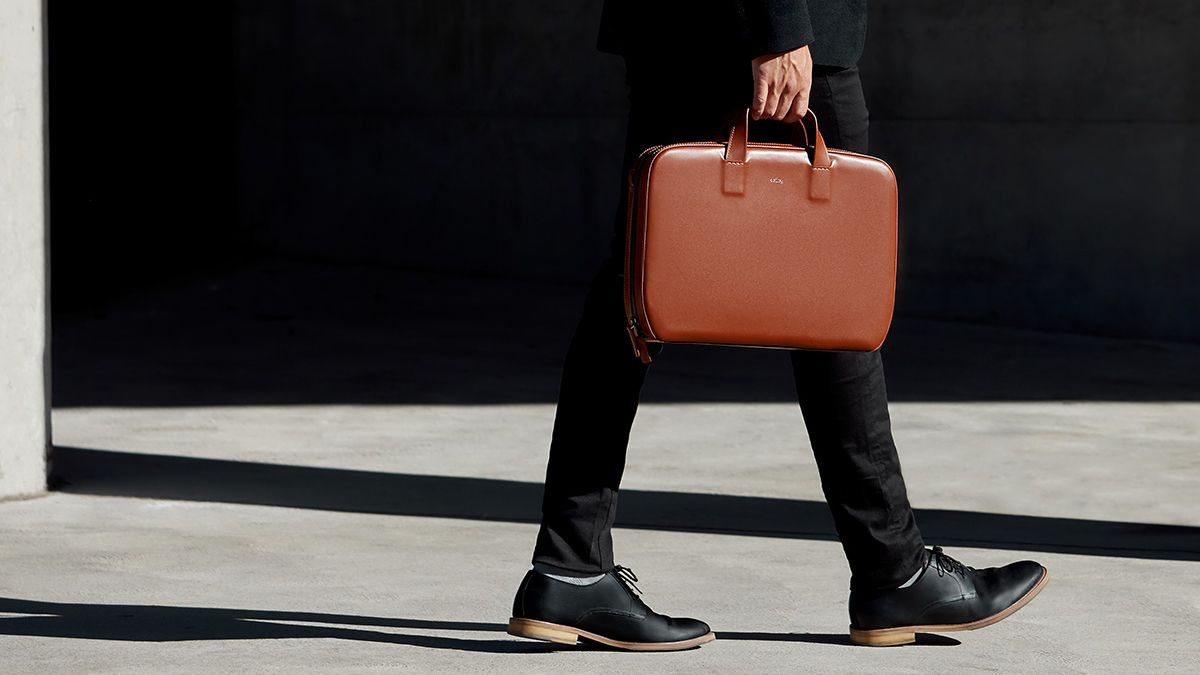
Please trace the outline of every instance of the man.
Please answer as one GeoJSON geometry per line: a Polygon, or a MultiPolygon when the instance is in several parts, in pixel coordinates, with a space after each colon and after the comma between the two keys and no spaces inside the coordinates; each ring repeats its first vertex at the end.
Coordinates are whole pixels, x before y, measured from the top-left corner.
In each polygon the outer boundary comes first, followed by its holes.
{"type": "MultiPolygon", "coordinates": [[[[732,113],[751,107],[756,138],[787,141],[788,123],[798,121],[811,105],[830,146],[861,152],[867,151],[868,115],[856,65],[865,39],[867,0],[606,0],[598,46],[624,55],[631,107],[625,158],[626,171],[641,150],[655,144],[715,138],[732,113]]],[[[639,598],[631,571],[614,563],[611,534],[629,434],[647,368],[633,354],[625,331],[620,278],[625,212],[623,203],[617,214],[611,257],[595,278],[565,361],[546,477],[542,520],[530,569],[517,590],[509,633],[572,645],[581,638],[628,650],[668,650],[694,647],[715,637],[705,622],[656,614],[639,598]]],[[[789,352],[798,397],[827,500],[851,571],[849,607],[851,636],[859,644],[888,645],[912,642],[917,631],[971,630],[1001,620],[1028,602],[1047,582],[1046,568],[1031,560],[980,570],[962,565],[936,547],[926,549],[909,504],[890,425],[880,353],[793,351],[789,352]]]]}

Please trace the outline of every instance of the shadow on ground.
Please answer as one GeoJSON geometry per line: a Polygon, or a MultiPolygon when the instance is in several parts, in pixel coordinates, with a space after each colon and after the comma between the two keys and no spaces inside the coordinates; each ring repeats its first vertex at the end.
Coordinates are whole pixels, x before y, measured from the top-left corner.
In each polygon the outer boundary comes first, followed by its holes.
{"type": "MultiPolygon", "coordinates": [[[[494,653],[534,654],[561,651],[570,647],[503,637],[484,639],[393,632],[392,628],[435,632],[462,631],[503,633],[505,625],[497,623],[448,621],[303,612],[150,605],[59,603],[0,597],[0,613],[23,615],[0,618],[0,635],[150,642],[213,640],[328,638],[405,645],[447,650],[494,653]]],[[[823,633],[781,633],[718,631],[718,638],[724,640],[779,641],[852,646],[848,635],[823,633]]],[[[917,645],[951,646],[961,644],[952,638],[931,634],[920,634],[917,645]]]]}
{"type": "Polygon", "coordinates": [[[11,598],[0,598],[0,612],[30,615],[0,619],[0,634],[69,638],[158,642],[169,641],[306,638],[334,638],[479,652],[512,653],[530,653],[554,651],[553,645],[500,638],[484,640],[387,632],[367,628],[412,629],[443,631],[504,631],[502,624],[354,616],[316,613],[144,605],[117,605],[43,602],[11,598]],[[334,626],[314,624],[339,624],[334,626]]]}
{"type": "MultiPolygon", "coordinates": [[[[210,280],[135,294],[94,309],[56,315],[53,324],[53,389],[55,406],[182,406],[328,403],[437,404],[547,403],[555,401],[561,360],[582,303],[584,287],[441,275],[368,267],[327,266],[267,260],[210,280]]],[[[1194,345],[1087,338],[943,322],[898,319],[884,349],[892,401],[1055,400],[1200,401],[1200,346],[1194,345]]],[[[643,396],[646,401],[791,401],[795,399],[786,355],[777,350],[672,346],[656,363],[643,396]]]]}
{"type": "MultiPolygon", "coordinates": [[[[77,494],[290,507],[332,511],[538,523],[542,484],[507,480],[347,470],[60,447],[53,449],[54,482],[59,490],[77,494]]],[[[927,543],[1003,549],[1174,560],[1200,561],[1200,527],[928,509],[917,509],[916,516],[927,543]]],[[[825,540],[837,539],[825,502],[761,497],[640,490],[622,490],[619,526],[630,528],[825,540]]]]}

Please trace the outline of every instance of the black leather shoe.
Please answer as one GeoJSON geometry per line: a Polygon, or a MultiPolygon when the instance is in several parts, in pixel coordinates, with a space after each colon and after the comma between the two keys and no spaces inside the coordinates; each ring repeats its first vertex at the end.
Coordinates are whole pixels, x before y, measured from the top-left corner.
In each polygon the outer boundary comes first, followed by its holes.
{"type": "Polygon", "coordinates": [[[996,623],[1017,611],[1041,591],[1048,581],[1048,572],[1040,563],[1027,560],[996,568],[977,569],[966,566],[942,552],[936,545],[929,551],[926,564],[916,582],[905,588],[865,592],[852,590],[849,602],[851,639],[859,645],[886,646],[913,643],[917,632],[935,633],[976,629],[996,623]]]}
{"type": "Polygon", "coordinates": [[[626,650],[665,651],[691,648],[713,640],[716,636],[706,623],[694,619],[669,617],[654,612],[638,597],[640,591],[635,584],[637,577],[627,568],[617,566],[594,584],[580,586],[557,580],[532,570],[528,572],[518,588],[507,632],[512,635],[574,646],[581,639],[626,650]]]}

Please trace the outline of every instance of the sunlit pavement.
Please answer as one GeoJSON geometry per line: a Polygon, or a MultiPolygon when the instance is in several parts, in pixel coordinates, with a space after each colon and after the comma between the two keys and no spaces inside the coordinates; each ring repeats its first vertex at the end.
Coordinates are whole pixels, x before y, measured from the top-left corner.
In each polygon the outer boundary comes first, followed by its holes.
{"type": "Polygon", "coordinates": [[[846,636],[847,568],[831,528],[781,353],[671,348],[655,368],[634,430],[616,539],[618,561],[636,570],[651,607],[708,620],[719,640],[687,653],[645,654],[558,648],[504,634],[514,587],[527,568],[534,536],[558,364],[583,289],[366,270],[324,271],[282,263],[235,272],[220,280],[126,297],[103,311],[61,318],[55,334],[54,493],[0,505],[0,672],[366,672],[370,671],[647,672],[1195,672],[1200,648],[1200,347],[1071,337],[922,321],[900,321],[885,353],[893,395],[892,416],[909,491],[927,540],[976,568],[1031,557],[1048,565],[1051,583],[1035,601],[1006,621],[981,631],[923,636],[916,645],[886,649],[853,647],[846,636]],[[512,319],[532,302],[529,322],[512,319]]]}

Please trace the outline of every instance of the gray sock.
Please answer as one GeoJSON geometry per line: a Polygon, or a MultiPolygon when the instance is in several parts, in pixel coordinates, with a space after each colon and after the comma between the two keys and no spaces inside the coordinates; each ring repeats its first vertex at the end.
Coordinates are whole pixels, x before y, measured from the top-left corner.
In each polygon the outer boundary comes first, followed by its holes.
{"type": "Polygon", "coordinates": [[[531,568],[538,573],[559,581],[579,586],[587,586],[595,583],[602,579],[605,575],[603,574],[585,577],[580,577],[570,576],[554,573],[552,569],[538,563],[534,563],[531,568]]]}

